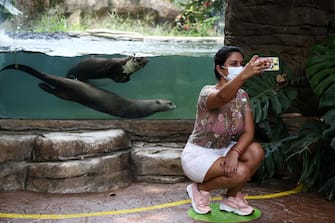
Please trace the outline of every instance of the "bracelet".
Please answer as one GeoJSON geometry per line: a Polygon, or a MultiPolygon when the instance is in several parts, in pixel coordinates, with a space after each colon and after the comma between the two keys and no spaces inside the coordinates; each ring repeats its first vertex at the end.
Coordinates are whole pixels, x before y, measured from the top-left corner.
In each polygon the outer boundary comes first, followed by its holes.
{"type": "Polygon", "coordinates": [[[232,150],[236,151],[238,154],[239,156],[241,154],[241,150],[237,147],[233,147],[232,150]]]}

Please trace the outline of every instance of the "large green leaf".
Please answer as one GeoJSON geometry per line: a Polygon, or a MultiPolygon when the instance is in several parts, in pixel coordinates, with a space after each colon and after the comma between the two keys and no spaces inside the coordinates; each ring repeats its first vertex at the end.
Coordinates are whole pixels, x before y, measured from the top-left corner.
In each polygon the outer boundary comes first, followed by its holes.
{"type": "Polygon", "coordinates": [[[324,95],[327,90],[335,83],[335,39],[334,39],[322,44],[314,46],[312,50],[313,56],[307,60],[307,65],[306,70],[308,79],[315,94],[320,97],[324,95]]]}
{"type": "Polygon", "coordinates": [[[270,178],[271,177],[275,174],[276,169],[275,168],[275,164],[273,158],[273,154],[271,153],[266,153],[265,158],[265,165],[266,171],[270,178]]]}
{"type": "Polygon", "coordinates": [[[324,130],[322,134],[324,135],[322,136],[330,139],[333,139],[335,136],[335,124],[332,125],[328,128],[324,130]]]}
{"type": "Polygon", "coordinates": [[[300,182],[308,187],[313,187],[319,178],[320,177],[321,159],[321,150],[319,149],[318,148],[312,157],[308,151],[306,151],[304,152],[303,157],[303,171],[300,178],[300,182]]]}
{"type": "Polygon", "coordinates": [[[277,73],[269,72],[252,78],[247,81],[244,86],[245,89],[248,93],[251,99],[250,99],[254,112],[254,118],[256,123],[262,122],[262,121],[267,119],[269,115],[273,114],[276,116],[286,111],[291,105],[292,101],[296,98],[298,94],[297,90],[293,88],[286,83],[284,84],[280,84],[276,82],[276,76],[280,74],[277,73]]]}
{"type": "Polygon", "coordinates": [[[327,44],[318,44],[314,46],[313,46],[312,50],[313,54],[328,54],[329,52],[329,48],[330,48],[334,49],[335,47],[335,40],[334,38],[329,40],[325,43],[327,44]]]}
{"type": "Polygon", "coordinates": [[[333,144],[335,136],[335,76],[335,38],[333,38],[324,43],[316,45],[312,48],[313,55],[307,62],[306,73],[307,71],[307,77],[314,92],[319,98],[319,103],[320,113],[323,114],[322,118],[325,122],[325,126],[323,130],[322,135],[325,139],[323,140],[331,140],[330,146],[334,148],[333,144]]]}
{"type": "Polygon", "coordinates": [[[284,157],[282,153],[282,150],[286,150],[284,149],[288,147],[285,143],[285,140],[279,140],[277,141],[272,141],[269,143],[262,144],[264,148],[265,152],[265,156],[263,166],[264,164],[264,172],[268,177],[272,177],[278,170],[282,170],[284,165],[284,157]]]}
{"type": "Polygon", "coordinates": [[[335,106],[334,108],[325,113],[322,117],[322,120],[324,120],[326,124],[330,125],[334,123],[335,124],[334,122],[335,118],[335,106]]]}
{"type": "Polygon", "coordinates": [[[322,121],[323,119],[326,125],[325,129],[322,134],[323,134],[323,137],[330,139],[334,139],[335,137],[335,106],[334,108],[326,112],[326,114],[322,116],[322,121]]]}
{"type": "MultiPolygon", "coordinates": [[[[335,81],[325,92],[322,96],[321,96],[319,105],[320,109],[326,109],[335,108],[335,81]]],[[[333,120],[335,120],[334,118],[333,120]]]]}
{"type": "Polygon", "coordinates": [[[291,139],[287,132],[286,128],[283,123],[279,121],[275,125],[271,125],[269,121],[264,121],[258,124],[264,130],[270,141],[266,143],[265,142],[261,143],[265,151],[265,156],[264,161],[261,168],[260,167],[261,171],[258,171],[259,178],[272,177],[275,173],[284,168],[284,160],[283,151],[287,150],[288,146],[287,141],[290,141],[291,139]]]}
{"type": "Polygon", "coordinates": [[[318,86],[317,85],[321,82],[328,77],[329,77],[329,74],[334,73],[335,73],[335,67],[331,67],[325,70],[323,64],[318,64],[319,70],[320,71],[315,71],[314,72],[312,68],[316,68],[314,67],[309,67],[306,69],[308,73],[309,75],[310,73],[310,77],[309,81],[311,82],[312,87],[318,86]],[[313,75],[311,75],[312,73],[313,72],[313,75]]]}
{"type": "Polygon", "coordinates": [[[330,144],[333,149],[335,150],[335,137],[333,138],[332,139],[331,144],[330,144]]]}
{"type": "Polygon", "coordinates": [[[303,166],[300,177],[300,181],[309,188],[317,186],[321,192],[326,192],[329,200],[334,199],[335,189],[335,138],[335,50],[335,38],[324,43],[316,45],[312,48],[312,56],[308,59],[306,68],[307,78],[313,91],[319,100],[319,108],[318,115],[323,117],[319,121],[315,121],[301,127],[298,133],[297,138],[292,141],[288,150],[284,154],[287,158],[290,164],[293,164],[291,170],[294,168],[294,161],[298,160],[303,162],[303,166]]]}
{"type": "Polygon", "coordinates": [[[305,152],[306,151],[310,151],[310,147],[314,144],[318,142],[319,142],[322,137],[322,124],[320,121],[316,120],[309,120],[311,121],[307,122],[301,126],[298,132],[298,134],[296,138],[291,138],[293,139],[290,145],[289,149],[286,150],[284,154],[287,158],[288,159],[292,158],[305,152]]]}

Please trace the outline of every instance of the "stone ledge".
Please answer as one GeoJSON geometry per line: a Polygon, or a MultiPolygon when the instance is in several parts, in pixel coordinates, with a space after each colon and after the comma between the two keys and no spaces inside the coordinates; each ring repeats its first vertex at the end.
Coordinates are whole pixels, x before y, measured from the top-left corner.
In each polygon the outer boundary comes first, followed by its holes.
{"type": "Polygon", "coordinates": [[[33,146],[36,135],[32,135],[28,134],[29,135],[1,135],[0,138],[0,163],[7,161],[27,161],[31,160],[31,158],[33,150],[33,146]]]}
{"type": "Polygon", "coordinates": [[[108,29],[90,29],[83,32],[82,31],[78,32],[68,32],[69,36],[73,37],[90,36],[102,37],[104,38],[118,40],[141,41],[164,42],[170,42],[185,43],[189,42],[194,43],[207,43],[220,44],[224,44],[224,37],[219,36],[215,37],[207,37],[209,36],[202,37],[198,37],[186,36],[188,37],[180,36],[146,36],[142,34],[134,32],[127,32],[108,29]]]}
{"type": "Polygon", "coordinates": [[[0,191],[22,190],[25,190],[25,183],[26,181],[29,168],[29,163],[27,162],[8,162],[4,163],[0,163],[0,191]]]}
{"type": "Polygon", "coordinates": [[[130,139],[125,131],[121,129],[107,129],[109,130],[70,132],[39,132],[35,134],[31,132],[12,132],[1,135],[0,148],[1,157],[0,166],[0,190],[25,190],[41,192],[60,193],[100,192],[128,186],[135,180],[140,181],[159,183],[173,183],[185,181],[186,179],[181,168],[180,157],[184,142],[169,142],[151,143],[135,141],[132,148],[130,139]]]}
{"type": "Polygon", "coordinates": [[[62,162],[52,162],[34,163],[30,164],[26,189],[32,191],[58,193],[72,193],[95,192],[99,192],[111,190],[121,187],[130,186],[132,179],[130,172],[129,155],[128,151],[114,153],[113,155],[109,155],[96,158],[91,158],[87,159],[62,162]]]}
{"type": "Polygon", "coordinates": [[[144,120],[146,119],[130,120],[125,119],[119,120],[31,120],[27,119],[23,120],[17,119],[0,119],[0,129],[3,134],[26,134],[29,132],[32,134],[40,134],[57,131],[64,132],[70,132],[77,131],[75,132],[103,130],[118,129],[123,129],[131,139],[133,143],[135,141],[160,142],[186,142],[189,135],[193,129],[194,123],[194,119],[186,120],[144,120]]]}
{"type": "Polygon", "coordinates": [[[180,157],[183,147],[176,148],[165,146],[158,146],[148,145],[144,147],[136,147],[132,149],[131,153],[131,157],[134,169],[136,174],[135,174],[137,181],[162,182],[180,182],[186,179],[182,170],[180,161],[180,157]]]}
{"type": "Polygon", "coordinates": [[[131,143],[129,138],[123,130],[117,129],[112,130],[76,133],[59,132],[43,134],[42,136],[37,136],[35,140],[35,147],[33,157],[33,161],[51,161],[75,159],[81,159],[88,157],[97,156],[115,151],[127,149],[131,147],[131,143]]]}
{"type": "Polygon", "coordinates": [[[145,176],[137,176],[136,179],[139,182],[159,183],[160,184],[172,184],[179,183],[187,181],[187,178],[184,176],[160,176],[156,175],[152,176],[151,175],[147,175],[145,176]]]}

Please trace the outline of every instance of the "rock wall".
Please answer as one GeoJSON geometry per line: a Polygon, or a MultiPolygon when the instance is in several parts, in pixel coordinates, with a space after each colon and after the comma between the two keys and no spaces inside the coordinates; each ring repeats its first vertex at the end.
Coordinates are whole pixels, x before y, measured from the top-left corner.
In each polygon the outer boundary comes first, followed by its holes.
{"type": "Polygon", "coordinates": [[[227,5],[225,17],[225,45],[237,45],[245,49],[247,55],[253,53],[262,53],[266,55],[272,55],[274,51],[281,56],[294,72],[305,77],[304,71],[306,62],[311,53],[311,46],[324,40],[329,36],[335,36],[335,1],[331,0],[316,1],[314,0],[284,0],[280,1],[274,0],[243,0],[239,1],[227,0],[227,5]]]}
{"type": "Polygon", "coordinates": [[[24,190],[40,192],[63,193],[103,192],[130,185],[133,181],[140,181],[160,183],[172,183],[181,182],[186,180],[181,167],[180,156],[184,146],[193,126],[193,120],[183,121],[163,121],[129,120],[116,121],[102,120],[93,121],[29,120],[0,120],[0,191],[24,190]]]}
{"type": "Polygon", "coordinates": [[[72,24],[80,23],[82,15],[92,15],[100,17],[104,17],[108,16],[107,13],[116,13],[120,16],[141,18],[150,17],[154,23],[163,23],[168,22],[173,23],[175,18],[179,13],[179,9],[169,1],[163,0],[80,0],[82,1],[74,0],[28,0],[30,1],[22,0],[15,0],[15,6],[22,11],[24,16],[20,18],[21,22],[24,24],[38,17],[41,13],[45,13],[47,11],[52,14],[65,15],[72,24]]]}
{"type": "Polygon", "coordinates": [[[132,180],[129,150],[130,148],[130,139],[126,136],[125,131],[118,129],[102,131],[89,131],[80,133],[59,132],[40,134],[32,134],[28,132],[19,134],[1,134],[0,139],[0,150],[1,154],[0,167],[0,190],[25,190],[43,192],[65,193],[94,192],[105,191],[120,187],[128,186],[132,180]]]}

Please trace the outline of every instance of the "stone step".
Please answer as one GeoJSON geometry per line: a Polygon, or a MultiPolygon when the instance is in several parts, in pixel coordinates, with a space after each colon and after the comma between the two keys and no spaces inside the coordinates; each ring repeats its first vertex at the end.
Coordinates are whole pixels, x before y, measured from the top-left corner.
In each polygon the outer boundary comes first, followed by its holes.
{"type": "Polygon", "coordinates": [[[34,143],[36,136],[37,135],[30,135],[32,134],[25,135],[11,134],[8,134],[4,135],[0,135],[0,164],[5,162],[16,161],[31,161],[32,157],[33,147],[34,149],[34,143]]]}
{"type": "Polygon", "coordinates": [[[132,181],[132,177],[130,172],[129,151],[123,151],[121,152],[116,152],[111,155],[107,155],[99,157],[80,160],[74,160],[62,162],[63,161],[53,162],[46,162],[32,163],[30,166],[27,181],[26,189],[30,191],[48,192],[55,193],[73,193],[96,192],[101,192],[116,189],[120,187],[125,187],[130,185],[132,181]]]}
{"type": "Polygon", "coordinates": [[[0,190],[24,190],[57,193],[70,193],[97,192],[109,190],[130,185],[132,181],[132,176],[130,172],[130,150],[131,144],[130,139],[122,129],[114,129],[110,130],[77,132],[59,132],[36,134],[2,134],[0,137],[0,190]]]}
{"type": "Polygon", "coordinates": [[[173,146],[165,145],[146,145],[139,147],[133,147],[131,151],[131,157],[136,178],[139,181],[155,182],[164,183],[173,183],[185,181],[185,177],[181,167],[180,156],[183,149],[183,145],[173,146]]]}
{"type": "Polygon", "coordinates": [[[120,129],[107,130],[78,132],[57,132],[33,134],[1,134],[0,139],[0,190],[25,190],[41,192],[66,193],[103,192],[130,185],[133,180],[160,183],[173,183],[186,181],[180,163],[180,156],[184,143],[143,143],[137,142],[133,145],[124,130],[120,129]]]}
{"type": "Polygon", "coordinates": [[[39,134],[35,135],[31,134],[24,135],[20,134],[9,134],[0,136],[0,163],[8,161],[28,161],[32,162],[65,160],[82,159],[88,157],[97,156],[116,151],[127,149],[131,148],[131,143],[130,139],[122,129],[111,129],[113,130],[100,131],[78,132],[75,133],[71,132],[58,132],[39,134]]]}
{"type": "Polygon", "coordinates": [[[33,153],[33,161],[51,161],[75,159],[82,159],[88,157],[97,156],[121,150],[128,149],[132,146],[131,145],[130,138],[125,134],[124,130],[118,129],[113,129],[111,130],[75,133],[67,132],[63,132],[47,133],[36,137],[35,142],[33,153]]]}
{"type": "Polygon", "coordinates": [[[30,164],[28,162],[22,161],[12,161],[8,162],[0,163],[0,191],[10,191],[15,190],[13,191],[22,190],[26,190],[25,185],[30,164]]]}

